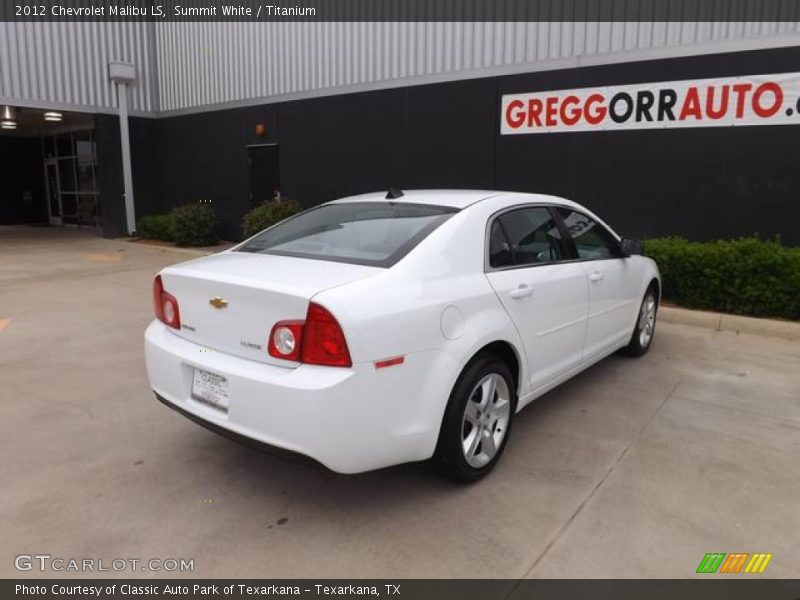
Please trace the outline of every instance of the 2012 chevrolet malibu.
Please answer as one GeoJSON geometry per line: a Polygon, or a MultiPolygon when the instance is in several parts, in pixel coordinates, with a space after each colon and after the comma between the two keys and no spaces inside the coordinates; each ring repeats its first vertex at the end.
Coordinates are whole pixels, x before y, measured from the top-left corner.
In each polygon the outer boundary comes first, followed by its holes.
{"type": "Polygon", "coordinates": [[[548,195],[470,191],[392,191],[336,200],[288,218],[227,251],[165,268],[154,281],[155,319],[145,333],[145,355],[150,384],[160,401],[213,430],[309,456],[336,472],[351,473],[431,458],[444,474],[461,481],[475,480],[494,468],[509,439],[515,414],[534,399],[613,352],[643,355],[652,342],[661,289],[656,263],[641,255],[641,242],[619,236],[590,211],[573,202],[548,195]]]}

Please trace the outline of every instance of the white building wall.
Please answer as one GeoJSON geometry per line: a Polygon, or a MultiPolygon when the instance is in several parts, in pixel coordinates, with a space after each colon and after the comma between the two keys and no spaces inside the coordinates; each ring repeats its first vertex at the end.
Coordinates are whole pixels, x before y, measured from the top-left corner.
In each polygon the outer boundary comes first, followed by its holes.
{"type": "Polygon", "coordinates": [[[497,73],[534,71],[611,61],[619,62],[688,54],[800,44],[800,22],[711,23],[685,22],[598,22],[490,23],[477,22],[303,23],[187,23],[160,24],[156,31],[161,112],[186,112],[199,107],[235,105],[454,79],[485,76],[497,73]]]}
{"type": "Polygon", "coordinates": [[[131,95],[132,114],[170,114],[393,86],[594,64],[800,44],[800,22],[551,22],[365,23],[240,22],[118,23],[0,23],[0,103],[101,112],[116,112],[115,90],[107,75],[107,62],[114,60],[136,63],[138,80],[131,95]]]}
{"type": "Polygon", "coordinates": [[[149,113],[156,109],[156,88],[158,79],[153,71],[155,67],[154,45],[154,25],[149,23],[33,22],[0,22],[0,103],[26,106],[107,112],[115,111],[117,106],[115,86],[108,78],[108,61],[134,62],[137,68],[137,82],[129,95],[132,113],[149,113]]]}

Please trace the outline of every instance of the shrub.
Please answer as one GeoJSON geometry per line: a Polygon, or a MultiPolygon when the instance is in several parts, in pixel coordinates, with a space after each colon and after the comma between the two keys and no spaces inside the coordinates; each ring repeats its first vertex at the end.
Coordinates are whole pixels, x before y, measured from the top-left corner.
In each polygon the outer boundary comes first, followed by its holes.
{"type": "Polygon", "coordinates": [[[216,244],[218,240],[216,233],[218,218],[216,213],[210,205],[197,203],[181,206],[174,209],[172,213],[173,225],[172,229],[175,243],[180,246],[207,246],[216,244]]]}
{"type": "Polygon", "coordinates": [[[170,242],[174,240],[172,228],[173,220],[171,214],[154,215],[144,216],[139,219],[137,225],[137,234],[140,238],[170,242]]]}
{"type": "Polygon", "coordinates": [[[773,316],[800,320],[800,247],[786,247],[779,240],[767,241],[751,238],[701,243],[673,237],[647,240],[644,252],[656,261],[662,274],[663,297],[683,306],[754,316],[773,316]]]}
{"type": "Polygon", "coordinates": [[[246,214],[243,219],[243,227],[245,237],[249,237],[301,211],[302,208],[299,202],[287,199],[279,201],[272,200],[264,202],[246,214]]]}

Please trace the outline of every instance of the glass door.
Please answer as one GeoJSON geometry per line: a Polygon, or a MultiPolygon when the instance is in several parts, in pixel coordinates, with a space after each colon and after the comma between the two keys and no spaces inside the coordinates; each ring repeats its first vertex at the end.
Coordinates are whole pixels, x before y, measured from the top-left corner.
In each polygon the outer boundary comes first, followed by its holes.
{"type": "Polygon", "coordinates": [[[93,130],[87,129],[43,137],[43,147],[45,170],[45,183],[48,201],[49,221],[51,225],[69,225],[99,227],[101,223],[99,193],[96,183],[97,161],[93,130]]]}

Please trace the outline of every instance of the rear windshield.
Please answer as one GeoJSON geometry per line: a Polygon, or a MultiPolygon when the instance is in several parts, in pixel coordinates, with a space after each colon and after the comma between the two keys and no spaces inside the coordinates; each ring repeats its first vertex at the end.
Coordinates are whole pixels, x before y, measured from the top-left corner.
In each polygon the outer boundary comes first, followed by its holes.
{"type": "Polygon", "coordinates": [[[443,206],[385,202],[354,202],[329,204],[312,209],[284,221],[260,233],[240,247],[238,251],[297,257],[382,267],[390,267],[406,255],[422,240],[458,210],[443,206]]]}

